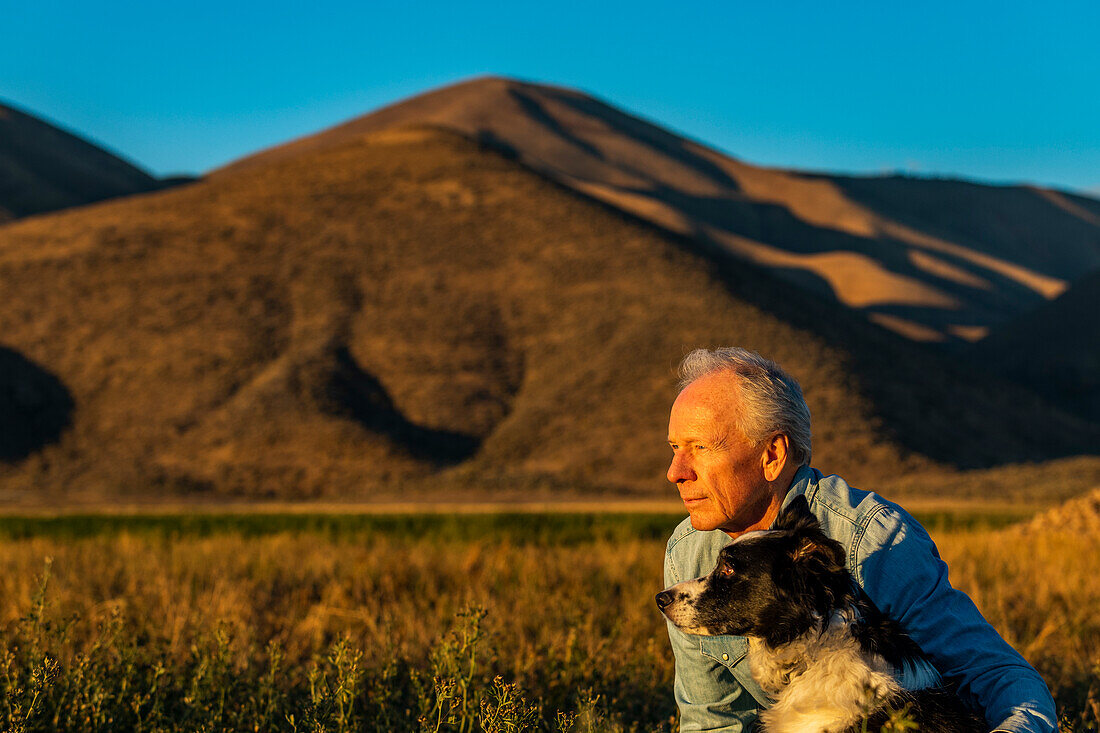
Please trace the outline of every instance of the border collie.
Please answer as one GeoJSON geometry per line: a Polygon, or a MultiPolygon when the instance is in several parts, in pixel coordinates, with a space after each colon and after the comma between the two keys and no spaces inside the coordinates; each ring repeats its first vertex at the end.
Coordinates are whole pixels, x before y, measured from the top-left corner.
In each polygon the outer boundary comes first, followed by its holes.
{"type": "Polygon", "coordinates": [[[940,687],[909,691],[901,688],[893,675],[924,655],[897,623],[883,615],[857,587],[845,567],[843,546],[826,536],[801,496],[782,512],[772,530],[745,533],[721,551],[716,568],[709,575],[672,586],[656,596],[657,605],[673,624],[686,633],[701,635],[741,635],[749,638],[749,661],[753,678],[776,703],[759,714],[760,727],[768,733],[829,733],[877,731],[901,710],[924,731],[940,733],[985,733],[989,727],[950,690],[940,687]]]}

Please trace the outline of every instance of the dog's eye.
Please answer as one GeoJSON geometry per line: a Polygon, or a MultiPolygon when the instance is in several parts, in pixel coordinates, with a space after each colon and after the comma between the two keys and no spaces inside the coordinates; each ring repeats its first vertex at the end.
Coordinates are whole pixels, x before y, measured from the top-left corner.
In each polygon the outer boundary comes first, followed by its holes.
{"type": "Polygon", "coordinates": [[[719,573],[723,576],[730,576],[734,574],[735,570],[732,564],[727,561],[725,561],[720,564],[719,569],[719,573]]]}

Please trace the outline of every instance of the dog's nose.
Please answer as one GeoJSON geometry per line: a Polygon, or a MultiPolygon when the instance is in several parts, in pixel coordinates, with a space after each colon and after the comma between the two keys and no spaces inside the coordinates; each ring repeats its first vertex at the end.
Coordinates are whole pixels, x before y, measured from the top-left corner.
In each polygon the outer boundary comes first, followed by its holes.
{"type": "Polygon", "coordinates": [[[672,603],[674,599],[674,597],[672,593],[666,590],[657,594],[655,598],[657,604],[660,609],[664,609],[672,603]]]}

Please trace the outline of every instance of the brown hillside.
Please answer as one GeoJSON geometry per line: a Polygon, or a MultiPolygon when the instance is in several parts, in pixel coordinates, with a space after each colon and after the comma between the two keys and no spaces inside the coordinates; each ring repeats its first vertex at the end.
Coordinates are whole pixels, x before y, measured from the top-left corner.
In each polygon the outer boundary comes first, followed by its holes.
{"type": "Polygon", "coordinates": [[[223,173],[187,187],[11,223],[0,229],[0,348],[0,399],[15,407],[0,427],[0,441],[25,441],[0,467],[0,490],[7,499],[110,497],[196,492],[289,498],[308,496],[401,498],[416,490],[608,489],[664,493],[665,427],[673,390],[671,369],[688,347],[739,342],[782,360],[802,381],[815,414],[815,464],[865,482],[907,468],[984,465],[1074,453],[1096,443],[1096,432],[1002,383],[952,369],[947,362],[822,300],[801,295],[753,266],[708,258],[681,240],[592,202],[454,134],[421,128],[378,133],[223,173]]]}
{"type": "Polygon", "coordinates": [[[250,156],[223,170],[233,171],[343,144],[366,133],[413,124],[440,126],[510,153],[526,165],[572,189],[665,228],[757,264],[789,282],[854,308],[879,324],[915,340],[968,342],[980,339],[988,329],[1060,294],[1074,279],[1100,267],[1100,202],[1047,189],[985,186],[960,181],[814,175],[752,166],[669,132],[576,91],[500,78],[481,78],[423,94],[320,133],[250,156]]]}
{"type": "Polygon", "coordinates": [[[85,204],[109,198],[152,190],[160,186],[157,179],[105,150],[32,116],[0,103],[0,222],[29,215],[85,204]]]}

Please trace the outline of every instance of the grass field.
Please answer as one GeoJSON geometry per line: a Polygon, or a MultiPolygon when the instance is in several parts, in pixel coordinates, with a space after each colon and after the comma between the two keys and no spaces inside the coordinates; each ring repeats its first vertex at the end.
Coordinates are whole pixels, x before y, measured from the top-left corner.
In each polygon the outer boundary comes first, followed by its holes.
{"type": "MultiPolygon", "coordinates": [[[[652,595],[660,588],[664,539],[679,517],[659,514],[516,514],[406,515],[225,513],[221,514],[0,517],[0,730],[364,730],[368,731],[675,730],[671,653],[652,595]]],[[[969,592],[993,624],[1045,675],[1062,710],[1065,731],[1097,731],[1100,646],[1100,538],[1084,534],[1041,533],[1007,525],[1020,515],[1007,510],[987,514],[955,511],[923,514],[959,587],[969,592]]]]}

